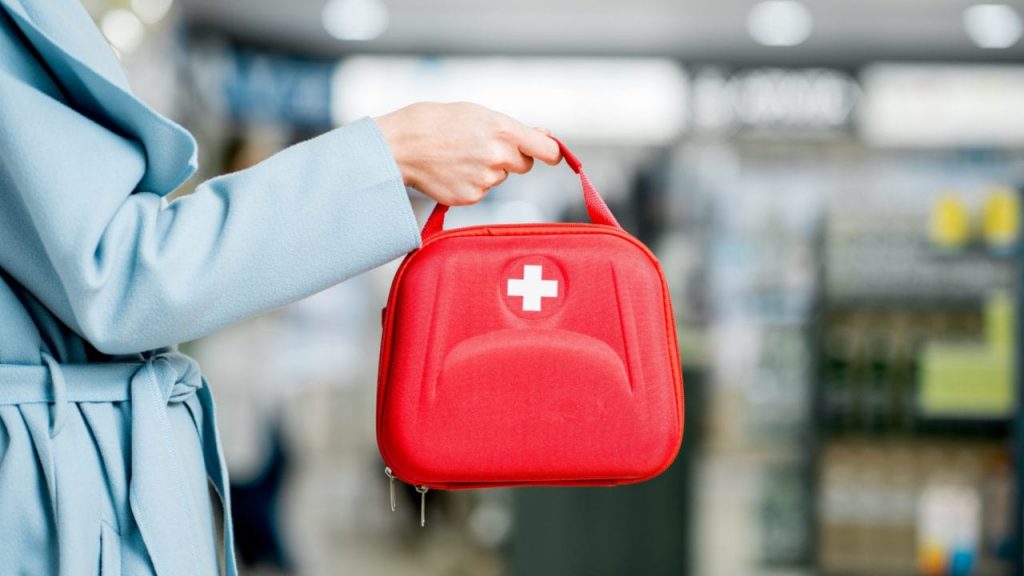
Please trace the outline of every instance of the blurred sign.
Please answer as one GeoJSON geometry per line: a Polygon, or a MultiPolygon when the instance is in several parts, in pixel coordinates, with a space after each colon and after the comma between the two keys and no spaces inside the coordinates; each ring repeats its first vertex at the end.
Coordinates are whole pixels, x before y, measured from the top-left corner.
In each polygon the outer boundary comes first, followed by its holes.
{"type": "Polygon", "coordinates": [[[1024,98],[1024,66],[931,65],[879,64],[868,67],[863,73],[864,97],[860,127],[866,142],[888,146],[961,147],[980,146],[1018,146],[1024,144],[1024,114],[1020,111],[1024,98]]]}
{"type": "Polygon", "coordinates": [[[846,72],[823,68],[786,69],[780,68],[756,68],[728,72],[719,68],[711,67],[702,69],[695,74],[693,81],[693,126],[696,131],[709,132],[728,132],[744,129],[769,129],[776,133],[811,132],[830,131],[848,127],[861,91],[856,80],[846,72]]]}
{"type": "Polygon", "coordinates": [[[670,142],[679,137],[684,129],[688,96],[687,77],[682,68],[671,60],[630,58],[429,58],[367,56],[350,58],[338,66],[334,84],[334,118],[337,123],[344,123],[365,115],[378,115],[417,101],[472,101],[506,113],[529,125],[542,126],[563,137],[581,141],[633,144],[656,144],[670,142]]]}
{"type": "Polygon", "coordinates": [[[330,103],[333,62],[216,46],[207,46],[194,50],[190,55],[190,63],[202,96],[211,107],[225,112],[234,118],[249,121],[268,121],[285,123],[303,128],[324,129],[331,127],[330,103]]]}

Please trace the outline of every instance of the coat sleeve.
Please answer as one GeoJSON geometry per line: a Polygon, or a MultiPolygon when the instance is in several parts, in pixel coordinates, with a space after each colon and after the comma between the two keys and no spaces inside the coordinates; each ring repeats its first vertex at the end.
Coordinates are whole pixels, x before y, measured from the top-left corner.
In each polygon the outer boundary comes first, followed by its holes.
{"type": "Polygon", "coordinates": [[[418,229],[403,182],[390,150],[373,120],[367,118],[291,147],[249,169],[203,182],[191,194],[169,202],[157,194],[135,190],[146,168],[145,152],[138,144],[72,109],[56,94],[27,81],[0,64],[0,266],[32,292],[66,324],[103,353],[120,354],[149,350],[200,337],[225,325],[302,298],[397,257],[419,246],[418,229]]]}

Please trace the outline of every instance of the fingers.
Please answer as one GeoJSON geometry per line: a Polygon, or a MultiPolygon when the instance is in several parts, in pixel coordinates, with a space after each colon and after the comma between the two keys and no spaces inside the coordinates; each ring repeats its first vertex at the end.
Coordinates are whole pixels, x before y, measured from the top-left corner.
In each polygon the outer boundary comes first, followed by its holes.
{"type": "Polygon", "coordinates": [[[532,128],[522,126],[518,133],[518,148],[522,154],[541,160],[550,165],[558,164],[562,158],[558,144],[551,138],[549,133],[540,129],[532,128]]]}
{"type": "Polygon", "coordinates": [[[511,173],[524,174],[528,172],[533,168],[534,158],[521,153],[517,149],[511,154],[515,155],[506,162],[502,164],[502,168],[511,173]]]}
{"type": "Polygon", "coordinates": [[[463,206],[475,204],[485,197],[490,187],[497,184],[491,184],[491,182],[498,182],[506,175],[499,170],[498,173],[490,176],[487,183],[475,184],[467,183],[457,188],[453,188],[431,187],[421,192],[439,202],[449,206],[463,206]]]}
{"type": "Polygon", "coordinates": [[[503,183],[507,178],[509,174],[509,170],[505,169],[491,170],[484,183],[483,188],[484,192],[503,183]]]}

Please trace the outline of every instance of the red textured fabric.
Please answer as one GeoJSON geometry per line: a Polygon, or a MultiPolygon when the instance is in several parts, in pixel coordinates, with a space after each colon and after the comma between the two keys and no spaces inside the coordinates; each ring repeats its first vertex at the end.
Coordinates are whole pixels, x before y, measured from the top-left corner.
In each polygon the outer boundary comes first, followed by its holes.
{"type": "MultiPolygon", "coordinates": [[[[444,211],[425,226],[423,246],[406,257],[395,276],[385,313],[378,382],[377,431],[381,455],[399,480],[433,488],[464,488],[525,485],[608,485],[642,481],[657,475],[671,464],[680,446],[683,429],[683,383],[669,292],[657,260],[645,246],[620,228],[591,185],[589,189],[600,203],[587,199],[590,217],[609,224],[541,224],[480,226],[442,231],[444,211]]],[[[563,155],[588,186],[577,161],[563,146],[563,155]]]]}

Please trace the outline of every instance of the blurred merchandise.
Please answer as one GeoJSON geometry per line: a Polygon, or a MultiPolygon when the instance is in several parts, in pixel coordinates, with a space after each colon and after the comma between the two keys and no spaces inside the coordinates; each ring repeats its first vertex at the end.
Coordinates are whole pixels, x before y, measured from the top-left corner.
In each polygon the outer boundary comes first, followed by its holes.
{"type": "Polygon", "coordinates": [[[1013,303],[1007,295],[991,296],[985,307],[985,339],[981,342],[949,342],[942,339],[929,339],[924,346],[919,359],[920,375],[918,404],[921,414],[926,417],[1008,418],[1011,414],[1014,404],[1013,377],[1015,341],[1013,303]]]}
{"type": "Polygon", "coordinates": [[[790,566],[799,565],[807,553],[810,541],[806,519],[810,511],[810,504],[807,492],[802,487],[803,469],[795,463],[777,462],[765,467],[759,498],[760,513],[757,528],[762,535],[760,561],[764,566],[790,566]]]}
{"type": "MultiPolygon", "coordinates": [[[[884,220],[859,210],[832,211],[827,229],[823,277],[827,280],[820,304],[821,341],[818,462],[818,564],[825,575],[1014,575],[1017,565],[1006,546],[1014,537],[1016,487],[1018,474],[1009,468],[1015,388],[1017,260],[995,257],[970,240],[970,209],[962,194],[917,202],[893,198],[900,211],[889,211],[884,220]],[[913,223],[930,210],[929,243],[913,223]]],[[[1001,199],[1002,205],[985,210],[1004,210],[1017,204],[1001,199]]]]}
{"type": "MultiPolygon", "coordinates": [[[[695,185],[710,207],[709,252],[707,287],[709,347],[713,384],[709,391],[708,442],[697,464],[699,503],[695,522],[704,528],[698,540],[695,574],[709,575],[802,573],[814,553],[810,519],[813,507],[807,446],[812,368],[811,316],[817,291],[816,246],[821,219],[822,197],[815,191],[823,175],[814,167],[805,172],[781,169],[759,155],[760,148],[722,151],[705,144],[684,149],[689,158],[708,158],[715,163],[693,162],[695,185]]],[[[796,162],[804,147],[778,154],[778,162],[796,162]]]]}
{"type": "Polygon", "coordinates": [[[964,248],[970,239],[970,219],[966,206],[953,194],[948,193],[941,196],[935,203],[932,210],[931,225],[930,229],[932,242],[940,248],[954,250],[964,248]]]}
{"type": "Polygon", "coordinates": [[[1020,234],[1020,201],[1018,193],[1014,190],[1004,187],[997,187],[990,190],[985,200],[983,219],[983,233],[987,245],[995,251],[1011,251],[1015,246],[1020,234]]]}
{"type": "Polygon", "coordinates": [[[980,508],[978,492],[970,487],[944,482],[932,482],[924,488],[919,497],[918,532],[919,567],[924,574],[938,576],[946,574],[953,576],[965,576],[972,573],[977,555],[980,536],[980,508]]]}
{"type": "Polygon", "coordinates": [[[824,574],[862,574],[875,576],[913,574],[942,576],[1011,574],[1004,547],[1011,535],[1007,524],[986,524],[982,519],[1007,513],[1005,493],[1009,486],[1004,449],[995,441],[932,440],[878,439],[854,439],[831,442],[822,455],[820,550],[820,564],[824,574]]]}
{"type": "Polygon", "coordinates": [[[1005,187],[995,187],[987,190],[983,203],[975,215],[959,193],[950,191],[942,193],[935,201],[932,206],[929,224],[930,240],[938,249],[953,252],[963,250],[974,244],[985,247],[998,255],[1006,255],[1015,248],[1020,226],[1020,200],[1016,191],[1005,187]]]}
{"type": "MultiPolygon", "coordinates": [[[[1013,271],[1012,266],[973,251],[964,258],[941,258],[925,237],[924,224],[929,219],[924,213],[925,207],[901,207],[900,197],[890,199],[888,207],[875,205],[868,209],[857,209],[853,206],[837,207],[828,224],[825,246],[825,290],[830,302],[877,303],[877,308],[918,310],[933,303],[947,310],[956,310],[957,304],[976,303],[994,288],[1009,287],[1013,271]]],[[[956,324],[936,319],[936,329],[956,329],[956,324]]],[[[928,194],[922,194],[921,202],[930,202],[928,194]]]]}

